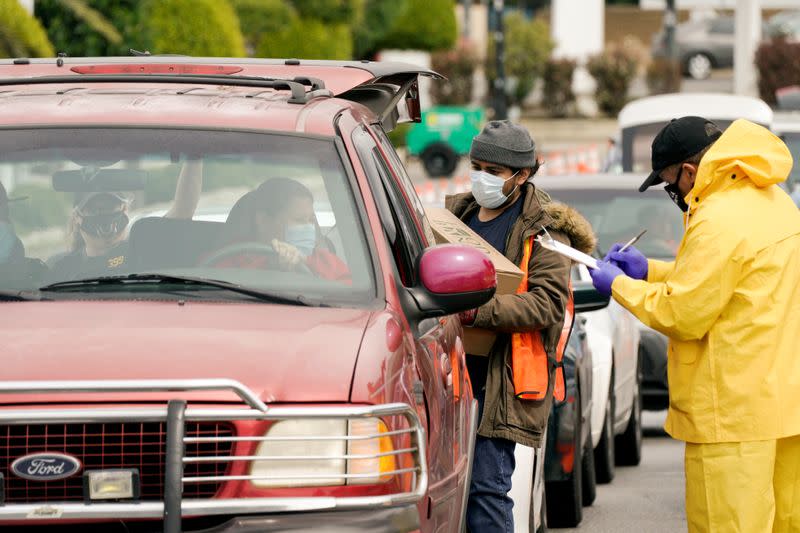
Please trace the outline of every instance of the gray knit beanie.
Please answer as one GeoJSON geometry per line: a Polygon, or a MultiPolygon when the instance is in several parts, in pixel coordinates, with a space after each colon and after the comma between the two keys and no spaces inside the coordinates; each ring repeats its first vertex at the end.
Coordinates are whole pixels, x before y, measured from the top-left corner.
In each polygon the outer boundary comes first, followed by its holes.
{"type": "Polygon", "coordinates": [[[488,122],[481,133],[473,138],[469,156],[473,159],[502,165],[513,169],[526,168],[532,168],[536,166],[535,144],[528,131],[523,127],[506,120],[488,122]]]}

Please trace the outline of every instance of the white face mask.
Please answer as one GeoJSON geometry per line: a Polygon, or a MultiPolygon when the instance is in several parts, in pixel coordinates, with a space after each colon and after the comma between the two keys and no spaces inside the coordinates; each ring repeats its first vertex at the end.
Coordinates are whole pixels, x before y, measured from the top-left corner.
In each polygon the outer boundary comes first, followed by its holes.
{"type": "MultiPolygon", "coordinates": [[[[478,170],[472,170],[470,175],[472,184],[472,193],[479,205],[488,209],[494,209],[503,205],[514,192],[516,190],[516,186],[508,196],[503,193],[504,182],[508,181],[487,172],[478,170]]],[[[508,179],[512,179],[517,175],[519,171],[517,171],[508,179]]]]}

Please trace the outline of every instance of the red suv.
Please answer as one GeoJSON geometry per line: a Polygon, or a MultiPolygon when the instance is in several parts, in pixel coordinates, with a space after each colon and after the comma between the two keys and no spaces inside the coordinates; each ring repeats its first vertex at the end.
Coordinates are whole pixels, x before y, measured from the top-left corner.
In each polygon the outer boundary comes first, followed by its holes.
{"type": "Polygon", "coordinates": [[[7,194],[0,196],[0,298],[6,306],[1,325],[4,368],[0,391],[0,524],[17,530],[146,531],[286,531],[460,531],[466,502],[476,410],[465,369],[460,324],[454,313],[481,305],[493,295],[496,275],[486,256],[470,248],[435,244],[424,211],[386,133],[400,121],[419,120],[418,76],[436,74],[403,64],[151,56],[130,58],[17,59],[0,61],[0,179],[7,194]]]}

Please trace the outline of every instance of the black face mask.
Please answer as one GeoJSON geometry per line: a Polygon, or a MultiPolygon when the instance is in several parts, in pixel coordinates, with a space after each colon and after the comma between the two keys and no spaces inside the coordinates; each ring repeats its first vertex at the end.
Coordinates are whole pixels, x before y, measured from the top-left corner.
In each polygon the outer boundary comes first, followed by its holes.
{"type": "Polygon", "coordinates": [[[82,216],[81,229],[85,232],[96,237],[107,237],[115,235],[121,232],[127,227],[129,220],[127,214],[123,211],[118,211],[110,214],[94,215],[82,216]]]}
{"type": "Polygon", "coordinates": [[[680,191],[678,185],[682,175],[682,167],[678,173],[677,180],[673,183],[669,184],[664,187],[664,189],[668,194],[673,202],[677,205],[682,212],[687,212],[689,208],[688,204],[684,200],[684,196],[680,191]]]}

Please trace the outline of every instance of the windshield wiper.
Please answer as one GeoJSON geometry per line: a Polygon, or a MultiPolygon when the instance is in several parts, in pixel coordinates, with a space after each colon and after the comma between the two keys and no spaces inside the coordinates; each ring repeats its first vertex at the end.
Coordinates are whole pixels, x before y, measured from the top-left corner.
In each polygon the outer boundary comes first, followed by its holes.
{"type": "Polygon", "coordinates": [[[0,301],[10,302],[15,301],[42,301],[47,299],[42,298],[38,290],[0,290],[0,301]]]}
{"type": "Polygon", "coordinates": [[[240,294],[264,301],[290,305],[323,307],[325,304],[309,301],[301,295],[294,296],[251,289],[234,283],[219,280],[215,280],[196,277],[153,273],[143,273],[117,276],[106,276],[89,278],[53,283],[40,288],[39,291],[45,292],[50,291],[63,291],[90,286],[100,287],[108,285],[119,285],[143,283],[168,283],[200,287],[220,289],[240,294]]]}

